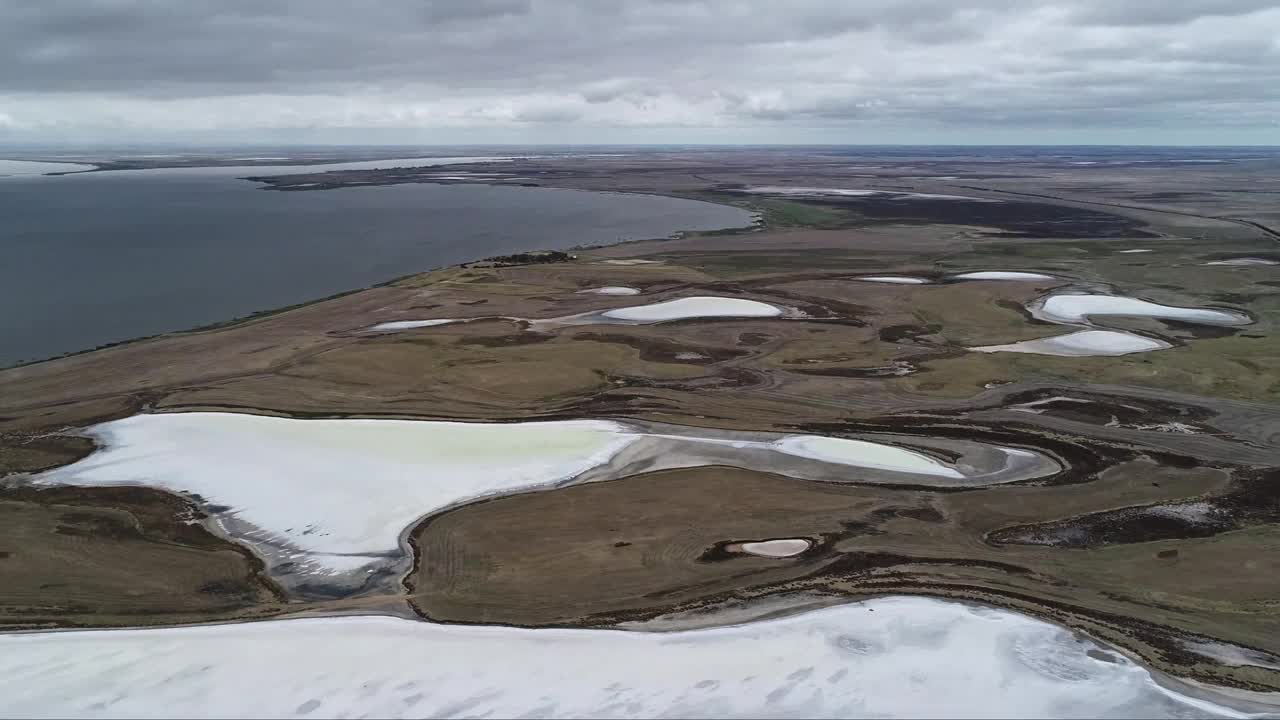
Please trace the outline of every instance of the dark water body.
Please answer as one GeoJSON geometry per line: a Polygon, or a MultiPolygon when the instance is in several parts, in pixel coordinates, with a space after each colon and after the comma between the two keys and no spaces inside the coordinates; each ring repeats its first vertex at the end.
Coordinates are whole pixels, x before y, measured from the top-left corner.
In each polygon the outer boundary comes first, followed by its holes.
{"type": "Polygon", "coordinates": [[[406,274],[498,254],[665,236],[681,230],[703,230],[750,225],[751,215],[739,209],[672,198],[519,187],[404,185],[305,192],[269,192],[221,168],[131,171],[62,176],[0,179],[0,366],[87,349],[107,343],[218,322],[369,285],[406,274]]]}

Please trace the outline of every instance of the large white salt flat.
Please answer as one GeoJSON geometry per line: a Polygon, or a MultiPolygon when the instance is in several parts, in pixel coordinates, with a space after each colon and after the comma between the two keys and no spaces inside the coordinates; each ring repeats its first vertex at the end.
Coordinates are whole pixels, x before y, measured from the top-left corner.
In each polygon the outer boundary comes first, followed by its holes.
{"type": "Polygon", "coordinates": [[[998,203],[1003,201],[997,199],[948,194],[922,193],[897,193],[896,194],[910,198],[942,199],[949,200],[958,200],[974,202],[998,203]]]}
{"type": "Polygon", "coordinates": [[[440,625],[386,617],[333,617],[163,629],[77,631],[0,635],[0,717],[701,717],[1241,717],[1245,714],[1158,686],[1143,667],[1065,629],[1008,611],[921,598],[890,597],[740,625],[665,633],[440,625]]]}
{"type": "Polygon", "coordinates": [[[844,196],[873,196],[883,194],[882,191],[838,188],[805,187],[800,186],[757,186],[742,189],[736,191],[751,194],[792,195],[821,195],[844,196]]]}
{"type": "Polygon", "coordinates": [[[392,158],[374,160],[316,164],[312,165],[285,166],[283,174],[305,174],[321,172],[429,167],[437,167],[450,165],[509,161],[517,159],[526,159],[533,156],[454,156],[450,157],[392,158]]]}
{"type": "Polygon", "coordinates": [[[11,176],[44,175],[42,174],[74,172],[93,170],[96,166],[87,164],[18,160],[0,159],[0,177],[11,176]]]}
{"type": "MultiPolygon", "coordinates": [[[[88,431],[104,446],[80,462],[39,475],[35,482],[89,486],[137,484],[196,495],[224,534],[257,549],[276,578],[292,583],[358,586],[367,574],[392,569],[403,560],[399,535],[420,517],[466,500],[569,481],[592,482],[653,470],[721,464],[758,467],[794,477],[826,481],[848,480],[848,467],[915,475],[925,484],[978,486],[1048,475],[1062,469],[1056,462],[1035,453],[977,443],[964,444],[954,464],[888,443],[808,435],[780,436],[762,433],[661,434],[603,420],[494,424],[427,421],[355,419],[302,420],[231,413],[199,412],[140,415],[95,426],[88,431]]],[[[875,472],[861,475],[866,482],[886,482],[875,472]]]]}
{"type": "Polygon", "coordinates": [[[1022,281],[1045,280],[1056,280],[1055,276],[1032,272],[1008,271],[979,271],[962,273],[952,276],[953,279],[964,280],[1001,280],[1022,281]]]}
{"type": "Polygon", "coordinates": [[[740,193],[788,196],[814,196],[879,197],[890,200],[907,199],[936,199],[978,202],[1001,202],[1000,200],[980,197],[945,194],[921,193],[897,191],[796,186],[755,186],[733,190],[740,193]]]}
{"type": "Polygon", "coordinates": [[[426,320],[417,320],[395,321],[380,323],[369,328],[369,330],[382,332],[395,331],[418,328],[439,326],[444,325],[458,323],[463,321],[456,319],[430,319],[426,320]]]}
{"type": "Polygon", "coordinates": [[[1168,343],[1132,333],[1106,330],[1083,330],[1063,335],[1019,342],[1011,344],[971,347],[970,350],[989,353],[1004,352],[1076,357],[1099,356],[1115,356],[1166,349],[1172,346],[1168,343]]]}
{"type": "Polygon", "coordinates": [[[472,498],[547,484],[570,478],[606,461],[635,438],[615,422],[573,421],[501,424],[360,419],[303,420],[228,413],[201,412],[139,415],[94,426],[89,433],[106,446],[79,462],[37,477],[38,482],[83,485],[139,484],[200,496],[211,504],[232,507],[228,520],[253,526],[258,533],[243,533],[245,541],[269,549],[284,543],[303,553],[316,572],[347,572],[399,553],[399,533],[423,514],[472,498]]]}
{"type": "Polygon", "coordinates": [[[1170,306],[1134,298],[1106,295],[1072,294],[1058,294],[1046,298],[1031,308],[1034,315],[1052,322],[1080,324],[1086,323],[1091,316],[1127,316],[1177,320],[1196,323],[1227,326],[1247,324],[1252,320],[1242,313],[1227,310],[1170,306]]]}
{"type": "Polygon", "coordinates": [[[638,289],[624,286],[606,286],[596,288],[586,289],[578,291],[579,294],[593,294],[619,296],[629,296],[641,294],[638,289]]]}
{"type": "Polygon", "coordinates": [[[773,443],[771,447],[788,454],[828,462],[917,474],[924,474],[958,478],[965,477],[959,470],[925,454],[885,444],[852,439],[807,435],[785,437],[773,443]]]}
{"type": "Polygon", "coordinates": [[[766,303],[746,299],[703,296],[676,299],[647,305],[616,309],[604,312],[603,316],[610,319],[642,323],[648,323],[697,318],[720,317],[775,317],[782,314],[782,309],[766,303]]]}
{"type": "Polygon", "coordinates": [[[897,284],[929,284],[929,279],[909,276],[862,276],[855,279],[863,281],[870,282],[897,284]]]}

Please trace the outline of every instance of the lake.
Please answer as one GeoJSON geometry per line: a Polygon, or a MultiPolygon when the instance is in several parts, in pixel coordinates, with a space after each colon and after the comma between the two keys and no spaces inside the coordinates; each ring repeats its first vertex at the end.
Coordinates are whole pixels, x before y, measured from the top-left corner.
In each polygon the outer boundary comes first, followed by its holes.
{"type": "Polygon", "coordinates": [[[197,327],[362,287],[407,274],[499,254],[667,236],[681,230],[706,230],[749,225],[753,216],[737,208],[664,197],[522,187],[411,184],[303,192],[270,191],[236,176],[313,171],[315,166],[260,167],[103,171],[61,176],[15,176],[0,179],[0,366],[50,357],[136,337],[197,327]]]}

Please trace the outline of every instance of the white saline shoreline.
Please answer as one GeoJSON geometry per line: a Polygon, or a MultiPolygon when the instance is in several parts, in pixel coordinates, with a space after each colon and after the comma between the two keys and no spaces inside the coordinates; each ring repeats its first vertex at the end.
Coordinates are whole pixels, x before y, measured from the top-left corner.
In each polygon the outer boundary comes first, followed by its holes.
{"type": "Polygon", "coordinates": [[[358,586],[369,573],[386,571],[406,558],[400,535],[423,517],[464,502],[490,496],[553,486],[568,481],[600,481],[647,469],[743,463],[795,477],[826,480],[858,467],[862,482],[908,481],[928,485],[985,485],[1054,474],[1062,468],[1055,460],[1027,451],[973,443],[964,446],[966,471],[935,457],[884,442],[824,436],[721,432],[670,426],[681,434],[649,433],[641,427],[605,419],[498,423],[373,419],[300,419],[225,412],[181,412],[138,415],[97,425],[86,430],[101,446],[87,458],[33,477],[35,484],[98,486],[141,485],[199,498],[215,531],[258,551],[275,579],[358,586]]]}
{"type": "Polygon", "coordinates": [[[155,629],[87,630],[0,634],[0,716],[5,717],[528,717],[1124,717],[1249,717],[1244,713],[1164,687],[1145,669],[1119,653],[1065,629],[1025,615],[991,607],[919,597],[890,596],[737,625],[667,632],[446,625],[388,617],[343,616],[155,629]]]}

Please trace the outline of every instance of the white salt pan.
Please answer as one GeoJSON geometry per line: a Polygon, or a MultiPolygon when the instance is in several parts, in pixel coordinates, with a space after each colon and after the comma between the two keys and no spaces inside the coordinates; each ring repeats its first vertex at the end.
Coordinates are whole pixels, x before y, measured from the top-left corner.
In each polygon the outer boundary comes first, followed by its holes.
{"type": "Polygon", "coordinates": [[[996,199],[946,194],[916,193],[899,193],[909,198],[924,198],[935,199],[960,200],[974,202],[985,202],[996,203],[1001,201],[996,199]]]}
{"type": "MultiPolygon", "coordinates": [[[[365,170],[447,166],[447,165],[511,161],[519,158],[511,156],[458,156],[453,157],[397,158],[362,161],[293,166],[287,167],[282,174],[298,174],[347,170],[365,170]]],[[[528,158],[534,156],[522,156],[528,158]]]]}
{"type": "Polygon", "coordinates": [[[863,276],[856,279],[869,282],[899,284],[927,284],[931,281],[923,278],[907,276],[863,276]]]}
{"type": "Polygon", "coordinates": [[[399,321],[386,322],[375,325],[368,329],[372,331],[396,331],[416,328],[437,326],[462,322],[461,320],[455,319],[431,319],[427,320],[399,321]]]}
{"type": "MultiPolygon", "coordinates": [[[[786,455],[832,465],[799,470],[796,477],[842,477],[842,465],[980,483],[983,477],[1038,466],[1010,448],[989,448],[1004,455],[1004,465],[985,471],[969,468],[968,475],[956,466],[920,452],[864,440],[797,435],[748,440],[687,435],[650,434],[607,420],[495,424],[371,419],[302,420],[231,413],[196,412],[140,415],[95,426],[89,432],[104,446],[85,459],[36,477],[38,483],[96,486],[137,484],[200,496],[205,504],[229,508],[211,513],[225,534],[260,550],[273,573],[350,580],[347,572],[385,566],[401,557],[399,534],[422,516],[473,498],[550,485],[575,478],[586,481],[616,478],[615,456],[627,467],[686,467],[735,462],[743,450],[757,453],[754,460],[789,475],[786,455]],[[628,446],[642,437],[657,441],[633,451],[628,446]]],[[[1057,471],[1057,465],[1041,463],[1039,476],[1057,471]]]]}
{"type": "Polygon", "coordinates": [[[1005,280],[1020,281],[1043,280],[1056,280],[1057,278],[1041,273],[1009,271],[980,271],[957,274],[951,277],[960,280],[1005,280]]]}
{"type": "Polygon", "coordinates": [[[1191,651],[1225,665],[1238,667],[1245,666],[1261,667],[1273,670],[1280,670],[1280,658],[1271,654],[1222,642],[1188,640],[1183,642],[1183,646],[1191,651]]]}
{"type": "Polygon", "coordinates": [[[95,165],[73,163],[13,160],[0,159],[0,177],[9,176],[23,176],[86,171],[95,169],[95,165]]]}
{"type": "Polygon", "coordinates": [[[1170,306],[1133,298],[1106,295],[1060,294],[1048,297],[1032,310],[1034,314],[1048,321],[1073,324],[1086,323],[1089,317],[1101,315],[1147,317],[1226,326],[1247,324],[1252,321],[1246,316],[1237,312],[1207,308],[1193,308],[1170,306]]]}
{"type": "Polygon", "coordinates": [[[1222,513],[1216,506],[1207,502],[1186,502],[1184,503],[1154,506],[1144,509],[1146,514],[1178,519],[1194,524],[1206,524],[1213,520],[1222,513]]]}
{"type": "Polygon", "coordinates": [[[752,194],[801,195],[864,196],[881,195],[882,191],[835,188],[777,186],[758,186],[744,189],[737,191],[752,194]]]}
{"type": "Polygon", "coordinates": [[[636,295],[641,294],[639,290],[635,288],[619,286],[607,286],[603,287],[581,290],[577,292],[580,294],[596,294],[603,295],[626,296],[636,295]]]}
{"type": "Polygon", "coordinates": [[[1129,249],[1125,250],[1119,251],[1119,254],[1128,254],[1147,253],[1154,252],[1150,249],[1129,249]]]}
{"type": "Polygon", "coordinates": [[[636,438],[614,422],[576,421],[505,424],[359,419],[303,420],[228,413],[200,412],[140,415],[95,426],[90,433],[106,446],[78,463],[39,476],[38,482],[83,485],[147,485],[176,492],[197,494],[209,502],[234,508],[235,519],[265,532],[264,541],[286,541],[332,571],[347,571],[373,562],[380,556],[399,553],[399,533],[422,515],[468,499],[542,485],[570,478],[606,461],[636,438]]]}
{"type": "MultiPolygon", "coordinates": [[[[937,486],[982,486],[1051,475],[1063,469],[1059,463],[1039,454],[1014,448],[975,443],[948,446],[949,450],[961,449],[962,455],[953,461],[932,457],[925,453],[882,442],[811,435],[790,435],[775,439],[756,439],[763,433],[752,433],[754,438],[712,437],[683,434],[648,434],[645,439],[661,441],[660,445],[649,448],[644,456],[630,459],[644,463],[635,467],[649,470],[720,465],[753,468],[799,478],[833,482],[896,482],[877,473],[848,473],[848,467],[927,477],[903,479],[908,482],[937,486]]],[[[621,455],[634,452],[630,448],[621,455]]]]}
{"type": "Polygon", "coordinates": [[[1132,333],[1106,330],[1085,330],[1058,336],[1001,345],[981,346],[968,349],[985,353],[1006,352],[1076,357],[1097,356],[1116,356],[1164,349],[1172,346],[1168,343],[1132,333]]]}
{"type": "Polygon", "coordinates": [[[15,717],[807,717],[1240,717],[1229,709],[1161,687],[1143,667],[1065,629],[1010,611],[923,598],[889,597],[741,625],[664,633],[442,625],[388,617],[330,617],[160,629],[94,630],[0,635],[0,716],[15,717]]]}
{"type": "Polygon", "coordinates": [[[977,202],[1002,202],[999,200],[969,196],[877,190],[791,186],[757,186],[733,191],[751,194],[759,194],[789,196],[833,196],[864,197],[879,196],[889,200],[912,199],[938,199],[977,202]]]}
{"type": "Polygon", "coordinates": [[[1204,265],[1217,266],[1267,266],[1280,265],[1280,261],[1273,260],[1262,258],[1234,258],[1226,260],[1208,262],[1204,265]]]}
{"type": "Polygon", "coordinates": [[[603,316],[611,319],[647,323],[706,317],[775,317],[782,314],[782,310],[775,306],[752,300],[703,296],[683,298],[648,305],[623,308],[604,312],[603,316]]]}
{"type": "Polygon", "coordinates": [[[888,445],[860,440],[807,435],[785,437],[771,444],[779,451],[798,456],[818,460],[907,473],[926,474],[958,478],[965,477],[959,470],[925,454],[888,445]]]}
{"type": "Polygon", "coordinates": [[[772,558],[784,558],[798,555],[808,550],[811,545],[810,541],[803,539],[776,539],[764,541],[741,543],[739,546],[742,552],[753,555],[772,558]]]}

